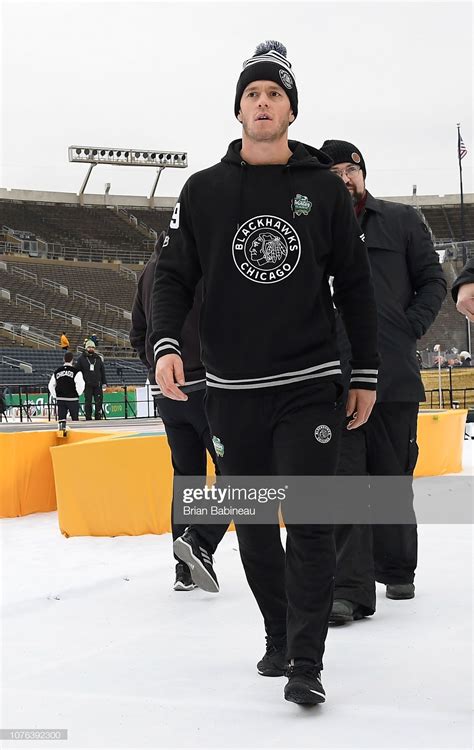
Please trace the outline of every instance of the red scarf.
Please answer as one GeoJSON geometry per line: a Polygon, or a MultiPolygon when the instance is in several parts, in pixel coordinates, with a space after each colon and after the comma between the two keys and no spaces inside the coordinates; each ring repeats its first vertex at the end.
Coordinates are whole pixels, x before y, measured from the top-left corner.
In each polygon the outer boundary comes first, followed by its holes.
{"type": "Polygon", "coordinates": [[[367,196],[367,191],[364,191],[364,195],[363,196],[355,206],[354,208],[357,218],[361,215],[365,207],[367,196]]]}

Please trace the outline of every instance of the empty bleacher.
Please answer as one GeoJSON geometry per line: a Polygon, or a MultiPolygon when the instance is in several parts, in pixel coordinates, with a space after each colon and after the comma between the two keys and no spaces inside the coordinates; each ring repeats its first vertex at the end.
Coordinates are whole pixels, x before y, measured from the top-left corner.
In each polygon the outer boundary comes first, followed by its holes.
{"type": "Polygon", "coordinates": [[[134,209],[127,209],[127,213],[136,217],[139,222],[143,222],[146,226],[156,231],[158,235],[163,231],[167,231],[172,215],[172,211],[168,210],[158,209],[132,208],[134,209]]]}
{"type": "MultiPolygon", "coordinates": [[[[40,329],[58,343],[60,331],[65,330],[73,348],[82,343],[91,330],[89,324],[99,325],[111,330],[128,333],[130,326],[129,317],[136,289],[136,282],[121,275],[117,268],[105,268],[88,264],[73,264],[67,265],[52,261],[27,260],[11,256],[0,256],[6,266],[6,270],[0,269],[0,288],[10,291],[10,300],[0,299],[0,321],[18,326],[25,324],[40,329]],[[51,311],[58,310],[81,319],[80,329],[51,311]],[[51,283],[66,287],[68,295],[63,295],[51,287],[51,283]],[[33,305],[18,299],[17,295],[35,301],[33,305]]],[[[128,346],[128,342],[121,336],[121,346],[128,346]]],[[[104,337],[110,342],[114,340],[114,335],[104,337]]],[[[1,336],[0,346],[5,343],[6,336],[1,336]]],[[[98,338],[104,338],[99,331],[98,338]]]]}
{"type": "MultiPolygon", "coordinates": [[[[458,205],[450,205],[422,206],[422,211],[433,233],[434,237],[437,242],[450,241],[462,241],[461,222],[461,211],[459,203],[458,205]]],[[[474,239],[474,204],[467,202],[464,206],[464,240],[468,241],[474,239]]]]}
{"type": "MultiPolygon", "coordinates": [[[[16,347],[1,347],[0,352],[0,386],[41,386],[46,387],[53,371],[63,363],[63,353],[59,351],[44,351],[27,348],[20,350],[16,347]],[[31,365],[33,373],[25,373],[20,367],[13,364],[10,360],[19,360],[23,363],[31,365]]],[[[143,385],[147,375],[146,370],[139,360],[134,362],[117,358],[106,358],[104,362],[108,386],[121,385],[143,385]]]]}
{"type": "Polygon", "coordinates": [[[128,263],[145,262],[150,253],[149,242],[132,224],[119,217],[115,209],[104,207],[26,202],[19,202],[0,200],[0,227],[4,226],[17,232],[29,232],[49,245],[48,254],[52,257],[81,257],[81,250],[93,261],[116,258],[128,263]]]}

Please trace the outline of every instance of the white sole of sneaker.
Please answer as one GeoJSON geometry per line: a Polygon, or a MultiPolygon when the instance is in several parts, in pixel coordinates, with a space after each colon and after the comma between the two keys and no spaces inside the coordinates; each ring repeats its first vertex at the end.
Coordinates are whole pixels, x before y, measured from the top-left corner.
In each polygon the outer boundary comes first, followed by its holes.
{"type": "Polygon", "coordinates": [[[206,569],[201,562],[193,553],[191,546],[178,537],[173,544],[173,551],[180,560],[188,565],[191,575],[193,581],[197,586],[205,591],[212,593],[219,593],[219,586],[206,569]]]}
{"type": "Polygon", "coordinates": [[[176,591],[188,591],[193,590],[198,587],[193,583],[189,585],[185,585],[179,582],[174,584],[173,589],[176,591]]]}

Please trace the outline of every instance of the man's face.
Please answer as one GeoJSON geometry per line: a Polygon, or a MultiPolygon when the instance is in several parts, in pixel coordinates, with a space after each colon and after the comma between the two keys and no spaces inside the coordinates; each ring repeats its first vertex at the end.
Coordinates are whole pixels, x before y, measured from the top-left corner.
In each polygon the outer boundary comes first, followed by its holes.
{"type": "Polygon", "coordinates": [[[364,195],[365,191],[365,180],[362,170],[359,166],[349,162],[334,164],[330,169],[330,171],[338,175],[343,181],[351,195],[354,203],[358,203],[364,195]]]}
{"type": "Polygon", "coordinates": [[[96,350],[92,347],[88,347],[87,350],[88,355],[90,355],[94,353],[95,351],[96,350]]]}
{"type": "Polygon", "coordinates": [[[238,118],[242,124],[245,135],[254,142],[276,141],[286,134],[289,124],[295,119],[291,108],[289,99],[283,88],[271,81],[254,81],[247,86],[242,96],[238,118]]]}

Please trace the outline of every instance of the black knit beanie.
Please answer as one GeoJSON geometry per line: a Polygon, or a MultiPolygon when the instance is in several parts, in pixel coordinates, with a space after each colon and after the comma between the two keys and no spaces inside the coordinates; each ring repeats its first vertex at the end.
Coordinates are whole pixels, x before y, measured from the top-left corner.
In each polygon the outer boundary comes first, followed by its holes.
{"type": "Polygon", "coordinates": [[[353,144],[349,142],[340,140],[326,140],[323,144],[320,149],[322,151],[332,159],[335,165],[342,163],[350,163],[355,164],[361,167],[365,179],[366,176],[366,168],[364,159],[358,148],[353,144]]]}
{"type": "Polygon", "coordinates": [[[242,71],[238,80],[237,84],[234,108],[236,118],[240,109],[240,103],[244,90],[251,82],[259,80],[267,80],[275,82],[284,89],[290,101],[291,106],[295,119],[298,112],[298,97],[296,84],[291,64],[286,58],[287,51],[284,45],[277,41],[269,40],[258,45],[255,52],[254,56],[244,62],[242,71]]]}

